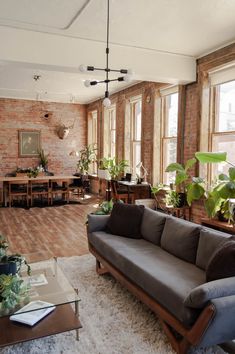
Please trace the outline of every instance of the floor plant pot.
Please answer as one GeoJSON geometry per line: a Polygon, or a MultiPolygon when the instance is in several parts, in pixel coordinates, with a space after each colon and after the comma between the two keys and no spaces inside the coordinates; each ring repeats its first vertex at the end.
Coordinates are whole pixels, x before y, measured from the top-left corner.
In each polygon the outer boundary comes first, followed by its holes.
{"type": "Polygon", "coordinates": [[[7,263],[0,263],[0,275],[3,274],[8,275],[10,274],[15,275],[17,272],[17,264],[14,262],[11,262],[7,263]]]}
{"type": "Polygon", "coordinates": [[[179,208],[183,207],[187,205],[187,200],[186,193],[180,192],[179,195],[179,202],[178,206],[179,208]]]}

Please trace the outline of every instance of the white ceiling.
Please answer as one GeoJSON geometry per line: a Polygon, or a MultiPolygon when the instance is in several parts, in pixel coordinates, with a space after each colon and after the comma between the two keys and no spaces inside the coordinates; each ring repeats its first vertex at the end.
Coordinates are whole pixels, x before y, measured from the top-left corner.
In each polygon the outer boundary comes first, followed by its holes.
{"type": "MultiPolygon", "coordinates": [[[[0,55],[0,96],[53,100],[71,101],[86,103],[101,97],[104,91],[103,85],[89,88],[84,87],[82,82],[91,75],[78,73],[77,68],[88,55],[86,64],[105,65],[106,11],[106,0],[0,0],[0,34],[5,40],[1,41],[2,49],[0,55]],[[70,45],[81,48],[81,53],[77,53],[74,59],[68,49],[70,45]],[[60,39],[60,47],[63,40],[64,53],[58,55],[56,48],[60,39]],[[40,81],[34,82],[32,77],[35,73],[41,75],[40,81]],[[47,59],[43,59],[42,54],[46,47],[49,54],[47,59]],[[52,37],[54,41],[55,49],[47,43],[52,37]],[[33,51],[26,57],[29,46],[33,51]],[[19,50],[19,41],[17,34],[22,42],[19,50]],[[41,38],[46,45],[41,45],[41,38]],[[39,37],[39,33],[43,33],[43,37],[39,37]],[[34,49],[37,42],[39,47],[34,49]],[[67,53],[66,58],[61,59],[67,53]]],[[[195,58],[233,42],[235,38],[235,1],[229,0],[110,0],[110,36],[111,48],[110,59],[119,69],[125,64],[133,67],[136,74],[136,80],[145,80],[175,82],[190,82],[195,78],[195,58]]],[[[118,83],[111,86],[112,92],[124,88],[125,84],[118,83]]]]}

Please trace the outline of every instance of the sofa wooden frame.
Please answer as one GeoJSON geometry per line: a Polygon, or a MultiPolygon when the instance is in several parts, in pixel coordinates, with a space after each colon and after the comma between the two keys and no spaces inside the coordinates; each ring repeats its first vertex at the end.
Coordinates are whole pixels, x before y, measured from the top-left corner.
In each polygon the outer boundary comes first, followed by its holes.
{"type": "Polygon", "coordinates": [[[210,304],[205,307],[194,324],[191,328],[186,327],[166,309],[158,303],[143,290],[131,281],[122,273],[107,261],[104,257],[99,254],[93,246],[88,241],[89,251],[96,257],[96,270],[99,275],[109,273],[124,286],[134,295],[151,309],[156,314],[159,319],[164,331],[168,337],[173,348],[177,354],[186,354],[191,346],[199,344],[201,339],[209,326],[215,314],[215,308],[213,304],[210,304]],[[176,331],[180,336],[175,336],[176,331]]]}

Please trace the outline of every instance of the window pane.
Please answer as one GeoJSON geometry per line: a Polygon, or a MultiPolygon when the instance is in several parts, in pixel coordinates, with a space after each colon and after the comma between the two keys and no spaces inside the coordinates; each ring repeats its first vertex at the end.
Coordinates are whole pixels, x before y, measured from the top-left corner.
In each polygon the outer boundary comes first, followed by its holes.
{"type": "Polygon", "coordinates": [[[219,132],[226,131],[235,131],[235,81],[231,81],[220,85],[218,87],[218,109],[215,129],[219,132]]]}
{"type": "Polygon", "coordinates": [[[111,117],[110,115],[110,127],[111,125],[110,129],[116,129],[116,123],[115,110],[112,110],[110,113],[111,117]]]}
{"type": "Polygon", "coordinates": [[[111,141],[110,154],[111,157],[115,157],[115,153],[116,139],[116,132],[117,131],[113,130],[111,132],[111,138],[110,136],[111,141]]]}
{"type": "Polygon", "coordinates": [[[171,163],[172,163],[176,162],[177,148],[177,140],[174,138],[170,139],[164,139],[163,142],[163,183],[167,184],[172,183],[174,183],[175,179],[175,173],[166,173],[165,170],[167,166],[171,163]]]}
{"type": "MultiPolygon", "coordinates": [[[[227,160],[232,163],[235,164],[235,153],[234,155],[235,147],[235,134],[229,134],[227,135],[219,135],[213,136],[212,147],[212,151],[215,152],[223,151],[227,152],[227,160]]],[[[223,173],[227,173],[230,166],[226,163],[219,163],[217,164],[213,164],[212,167],[212,179],[213,179],[219,175],[217,174],[223,173]]]]}
{"type": "Polygon", "coordinates": [[[177,136],[178,116],[178,93],[176,93],[166,96],[166,112],[165,131],[165,136],[170,137],[177,136]]]}
{"type": "Polygon", "coordinates": [[[141,101],[137,101],[134,106],[135,112],[135,130],[134,137],[135,135],[135,140],[141,140],[141,101]]]}
{"type": "Polygon", "coordinates": [[[134,174],[139,174],[140,172],[138,168],[135,167],[141,162],[141,143],[139,142],[135,142],[133,145],[133,170],[134,174]]]}

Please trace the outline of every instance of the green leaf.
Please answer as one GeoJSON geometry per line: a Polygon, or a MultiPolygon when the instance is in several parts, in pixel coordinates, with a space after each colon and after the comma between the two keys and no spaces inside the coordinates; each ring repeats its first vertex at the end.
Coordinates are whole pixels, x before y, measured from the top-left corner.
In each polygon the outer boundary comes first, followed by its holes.
{"type": "Polygon", "coordinates": [[[179,171],[181,172],[177,172],[175,180],[175,184],[178,185],[183,182],[187,180],[189,176],[183,171],[179,171]]]}
{"type": "Polygon", "coordinates": [[[199,162],[204,163],[217,163],[226,161],[227,157],[227,153],[225,152],[196,152],[195,155],[199,162]]]}
{"type": "Polygon", "coordinates": [[[190,159],[186,162],[185,167],[185,171],[186,171],[191,168],[192,168],[195,163],[196,163],[196,159],[195,158],[191,158],[193,159],[190,159]]]}
{"type": "Polygon", "coordinates": [[[192,181],[195,183],[199,184],[200,183],[204,183],[204,179],[200,177],[192,177],[192,181]]]}
{"type": "Polygon", "coordinates": [[[219,180],[222,181],[228,181],[229,179],[229,177],[225,174],[220,174],[218,177],[219,180]]]}
{"type": "Polygon", "coordinates": [[[182,165],[178,163],[172,163],[168,165],[165,171],[166,172],[171,172],[180,171],[184,171],[184,169],[182,165]]]}
{"type": "Polygon", "coordinates": [[[230,167],[229,170],[229,174],[230,180],[235,181],[235,167],[230,167]]]}
{"type": "Polygon", "coordinates": [[[205,192],[204,188],[200,185],[196,183],[191,183],[193,184],[188,185],[187,194],[187,201],[190,207],[193,200],[198,200],[203,196],[205,192]]]}

